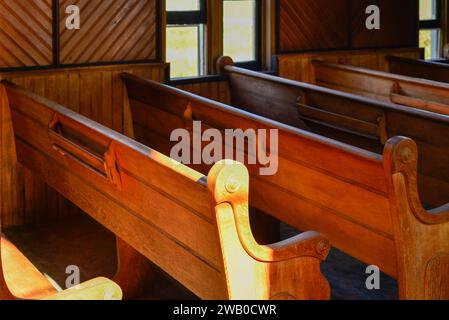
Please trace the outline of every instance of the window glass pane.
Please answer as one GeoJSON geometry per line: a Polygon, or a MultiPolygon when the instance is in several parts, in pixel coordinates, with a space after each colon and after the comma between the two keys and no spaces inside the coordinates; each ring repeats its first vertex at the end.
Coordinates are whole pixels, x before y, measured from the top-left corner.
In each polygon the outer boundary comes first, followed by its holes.
{"type": "Polygon", "coordinates": [[[256,4],[255,0],[245,0],[239,1],[225,0],[223,3],[223,23],[224,33],[223,35],[224,55],[232,57],[235,62],[252,61],[256,60],[255,43],[256,37],[255,33],[256,27],[256,4]]]}
{"type": "Polygon", "coordinates": [[[432,20],[437,19],[436,10],[437,12],[437,6],[436,1],[438,0],[420,0],[420,20],[424,21],[425,20],[432,20]]]}
{"type": "Polygon", "coordinates": [[[439,58],[439,43],[440,30],[438,29],[434,29],[432,30],[421,30],[420,33],[420,47],[425,49],[425,59],[434,59],[439,58]]]}
{"type": "Polygon", "coordinates": [[[202,29],[201,25],[187,26],[167,26],[167,61],[171,63],[171,78],[186,77],[192,77],[200,75],[201,62],[199,54],[202,50],[200,46],[202,46],[201,40],[202,29]]]}
{"type": "Polygon", "coordinates": [[[200,10],[200,0],[166,0],[166,10],[169,11],[196,11],[200,10]]]}

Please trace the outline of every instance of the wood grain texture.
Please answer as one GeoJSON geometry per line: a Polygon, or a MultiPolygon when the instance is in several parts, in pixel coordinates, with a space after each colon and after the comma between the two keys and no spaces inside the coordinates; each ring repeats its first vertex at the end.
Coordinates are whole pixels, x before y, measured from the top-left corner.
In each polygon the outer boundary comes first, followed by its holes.
{"type": "MultiPolygon", "coordinates": [[[[119,132],[124,132],[126,125],[124,118],[125,89],[119,75],[123,72],[129,72],[158,81],[164,81],[166,64],[143,64],[141,65],[120,65],[116,66],[73,68],[53,70],[4,73],[0,73],[0,79],[8,80],[37,94],[67,106],[71,109],[95,120],[119,132]]],[[[15,208],[23,208],[23,210],[14,210],[2,216],[4,227],[8,227],[36,223],[76,214],[77,210],[66,200],[58,195],[56,191],[49,187],[27,169],[16,168],[14,181],[5,186],[5,192],[8,192],[3,205],[15,208]]]]}
{"type": "Polygon", "coordinates": [[[65,291],[56,296],[57,291],[52,285],[50,281],[30,262],[20,250],[3,235],[2,230],[4,226],[3,220],[4,216],[17,214],[18,210],[10,205],[12,198],[17,195],[17,186],[14,182],[16,173],[16,168],[18,167],[17,152],[14,136],[10,105],[4,86],[0,84],[0,123],[1,127],[0,136],[0,140],[2,148],[2,155],[0,158],[0,196],[0,200],[2,204],[0,208],[0,239],[0,291],[0,299],[40,299],[48,297],[52,299],[67,300],[121,299],[121,291],[119,287],[108,279],[96,279],[81,286],[79,291],[75,290],[65,291]]]}
{"type": "Polygon", "coordinates": [[[193,83],[180,85],[176,85],[176,88],[196,94],[207,98],[227,104],[229,104],[229,92],[228,81],[219,81],[205,82],[197,83],[193,83]]]}
{"type": "Polygon", "coordinates": [[[279,78],[228,66],[227,70],[231,81],[231,101],[236,106],[259,115],[344,142],[368,150],[380,153],[386,141],[396,136],[404,136],[415,140],[419,147],[419,186],[421,199],[429,206],[435,207],[446,203],[449,192],[449,171],[446,165],[449,156],[448,151],[449,122],[447,116],[422,110],[379,101],[330,89],[279,78]],[[285,101],[279,100],[279,96],[284,97],[285,101]],[[367,134],[367,129],[372,130],[371,134],[367,134]],[[314,111],[305,113],[304,109],[314,111]],[[290,115],[286,120],[285,114],[290,115]]]}
{"type": "Polygon", "coordinates": [[[332,89],[360,95],[384,101],[444,114],[449,115],[449,85],[445,83],[420,79],[367,69],[315,61],[313,63],[315,70],[315,84],[332,89]]]}
{"type": "Polygon", "coordinates": [[[53,56],[52,47],[52,0],[29,0],[25,1],[9,0],[0,0],[0,68],[32,66],[42,66],[51,65],[53,56]]]}
{"type": "Polygon", "coordinates": [[[277,54],[305,52],[315,50],[358,49],[367,48],[379,48],[418,47],[418,30],[419,24],[417,0],[400,0],[396,1],[382,0],[356,0],[352,1],[346,0],[336,0],[332,1],[320,0],[278,0],[277,34],[278,40],[277,54]],[[380,9],[381,30],[368,30],[366,26],[367,15],[366,8],[370,5],[377,5],[380,9]]]}
{"type": "Polygon", "coordinates": [[[279,0],[279,14],[278,18],[279,32],[279,49],[281,53],[323,49],[338,49],[347,48],[349,44],[348,26],[349,22],[348,9],[348,0],[335,0],[331,1],[323,0],[279,0]]]}
{"type": "MultiPolygon", "coordinates": [[[[291,130],[285,126],[253,117],[248,113],[228,110],[226,106],[171,88],[152,82],[140,80],[128,75],[126,81],[131,100],[136,138],[140,141],[169,155],[171,144],[169,140],[171,130],[192,126],[184,115],[184,111],[191,106],[193,119],[202,121],[204,130],[211,127],[221,130],[225,128],[246,130],[250,128],[279,129],[278,172],[273,176],[259,176],[259,165],[246,164],[250,172],[251,180],[251,206],[269,214],[302,230],[312,230],[317,227],[316,220],[323,220],[321,232],[325,232],[331,237],[333,245],[347,250],[364,261],[375,261],[391,274],[395,273],[395,259],[390,236],[392,229],[388,215],[385,181],[382,181],[383,169],[377,158],[370,153],[358,153],[358,149],[342,151],[338,146],[328,145],[320,140],[311,140],[300,130],[291,130]],[[357,248],[349,245],[344,236],[350,237],[357,234],[357,248]],[[377,203],[368,209],[363,203],[377,203]],[[165,124],[163,129],[155,124],[159,122],[165,124]],[[366,176],[359,176],[360,171],[367,172],[366,176]],[[291,150],[304,150],[300,153],[292,153],[291,150]],[[330,185],[332,190],[322,187],[330,185]],[[356,195],[357,200],[348,194],[356,195]],[[347,222],[343,217],[350,217],[347,222]],[[328,177],[325,172],[333,174],[328,177]],[[340,225],[337,232],[336,225],[340,225]],[[370,249],[364,250],[364,246],[370,249]]],[[[267,99],[270,103],[269,109],[275,111],[278,100],[286,97],[286,92],[277,92],[277,99],[267,99]]],[[[253,79],[247,80],[259,88],[258,93],[265,92],[269,89],[253,79]]],[[[210,166],[191,166],[206,173],[210,166]]],[[[259,101],[255,101],[255,105],[264,105],[259,101]]]]}
{"type": "Polygon", "coordinates": [[[390,72],[397,74],[424,79],[442,82],[449,83],[449,64],[445,63],[440,63],[423,60],[417,60],[417,58],[409,57],[399,57],[391,56],[393,57],[388,57],[389,69],[390,72]]]}
{"type": "Polygon", "coordinates": [[[418,15],[419,9],[418,4],[419,0],[351,0],[352,42],[353,49],[364,48],[404,47],[418,47],[418,36],[419,20],[418,15]],[[365,23],[368,16],[365,12],[366,8],[371,5],[377,5],[380,10],[380,30],[367,30],[365,23]]]}
{"type": "MultiPolygon", "coordinates": [[[[284,294],[299,299],[328,299],[330,294],[328,283],[321,273],[320,264],[328,255],[329,245],[327,239],[315,232],[309,232],[282,242],[264,246],[259,245],[254,238],[250,227],[248,199],[249,193],[249,177],[247,169],[240,163],[220,162],[213,167],[207,177],[172,160],[157,152],[52,102],[19,88],[13,84],[5,83],[10,103],[18,161],[44,180],[103,225],[198,296],[205,299],[270,299],[284,294]],[[95,165],[97,160],[104,160],[106,173],[101,172],[95,165]],[[107,173],[114,168],[121,168],[114,174],[107,173]]],[[[131,283],[138,271],[128,275],[131,283]]]]}
{"type": "MultiPolygon", "coordinates": [[[[432,160],[425,161],[427,169],[434,170],[433,165],[448,163],[441,155],[443,148],[439,150],[438,160],[419,143],[420,153],[417,144],[409,138],[397,137],[397,131],[390,134],[390,139],[375,153],[354,147],[269,120],[154,82],[141,79],[131,75],[124,75],[127,85],[135,118],[134,125],[142,127],[140,141],[150,145],[170,147],[167,132],[155,131],[152,120],[156,118],[171,128],[185,128],[192,119],[203,121],[203,125],[221,130],[228,128],[236,129],[279,128],[279,170],[274,176],[260,176],[256,166],[247,164],[251,179],[251,199],[249,204],[301,230],[316,229],[330,237],[333,245],[367,263],[379,266],[382,270],[399,279],[400,299],[447,299],[449,284],[446,274],[447,262],[449,221],[448,188],[442,196],[443,205],[429,212],[423,209],[417,185],[428,172],[420,165],[418,174],[418,158],[431,156],[432,160]]],[[[358,101],[359,105],[351,110],[347,110],[351,104],[351,96],[340,93],[340,99],[330,99],[339,93],[330,90],[297,83],[227,65],[225,69],[230,78],[231,100],[240,109],[276,120],[277,110],[286,103],[279,103],[279,97],[287,97],[297,93],[290,105],[294,110],[298,100],[326,108],[343,108],[342,113],[348,116],[358,113],[361,119],[377,118],[379,113],[364,109],[377,102],[352,96],[352,103],[358,101]],[[363,109],[363,100],[367,105],[363,109]]],[[[409,132],[418,126],[429,135],[430,126],[415,125],[391,112],[388,116],[388,127],[410,127],[409,132]]],[[[239,208],[237,194],[235,202],[225,196],[223,211],[239,208]]],[[[438,193],[439,188],[434,185],[423,188],[438,193]]],[[[239,250],[231,250],[224,257],[236,256],[239,250]]],[[[228,218],[222,212],[224,225],[229,224],[228,218]]],[[[439,172],[445,175],[447,171],[438,165],[439,172]]],[[[442,127],[433,129],[443,136],[442,127]]],[[[251,279],[252,274],[248,274],[244,279],[251,279]]],[[[234,270],[231,264],[226,270],[234,270]]],[[[237,281],[230,277],[230,283],[237,281]]],[[[233,243],[228,235],[228,243],[233,243]]],[[[440,140],[434,143],[444,143],[440,140]]]]}
{"type": "MultiPolygon", "coordinates": [[[[447,299],[449,284],[446,280],[447,258],[439,258],[441,253],[448,253],[448,241],[449,215],[447,202],[449,195],[445,194],[445,204],[432,211],[423,210],[418,190],[418,183],[423,175],[418,175],[418,145],[408,138],[393,136],[377,154],[331,140],[273,121],[252,115],[176,89],[129,75],[124,75],[130,96],[131,105],[138,115],[134,122],[136,126],[143,127],[139,140],[150,145],[169,145],[167,133],[155,131],[153,119],[157,119],[172,129],[187,127],[189,119],[201,120],[204,126],[220,129],[229,128],[246,130],[252,128],[279,128],[279,171],[273,176],[261,176],[256,166],[247,163],[250,176],[252,196],[249,204],[301,230],[316,229],[329,237],[334,246],[367,263],[379,266],[382,270],[399,279],[400,299],[447,299]],[[185,110],[189,110],[190,117],[185,117],[185,110]]],[[[284,97],[293,90],[294,84],[290,81],[276,84],[275,77],[228,66],[224,68],[230,77],[231,97],[236,107],[262,115],[272,112],[272,120],[276,115],[278,97],[284,97]],[[260,103],[261,92],[267,105],[260,103]],[[239,95],[234,94],[240,89],[239,95]]],[[[311,95],[307,95],[305,100],[313,105],[319,100],[311,95]]],[[[226,207],[239,208],[232,200],[225,199],[226,207]]],[[[312,86],[305,86],[296,95],[302,97],[312,86]]],[[[224,256],[236,256],[239,251],[235,249],[224,256]]],[[[251,281],[253,275],[247,274],[244,280],[251,281]]],[[[410,121],[399,121],[409,126],[410,121]]],[[[427,187],[435,191],[439,190],[434,187],[427,187]]],[[[238,282],[231,277],[228,281],[238,282]]],[[[322,101],[330,101],[329,96],[322,101]]],[[[227,238],[229,244],[232,238],[227,238]]]]}
{"type": "Polygon", "coordinates": [[[80,8],[81,20],[81,30],[68,30],[65,25],[66,7],[74,2],[66,0],[60,0],[60,64],[72,64],[102,62],[154,60],[157,56],[157,0],[81,0],[76,3],[80,8]]]}
{"type": "Polygon", "coordinates": [[[299,54],[286,54],[277,56],[278,64],[278,76],[285,78],[305,82],[313,83],[314,79],[314,70],[311,62],[314,60],[320,60],[331,63],[336,63],[372,69],[382,71],[389,71],[389,66],[386,57],[392,55],[392,56],[407,57],[415,59],[419,58],[423,52],[417,48],[404,48],[406,49],[369,50],[334,52],[319,52],[299,54]]]}

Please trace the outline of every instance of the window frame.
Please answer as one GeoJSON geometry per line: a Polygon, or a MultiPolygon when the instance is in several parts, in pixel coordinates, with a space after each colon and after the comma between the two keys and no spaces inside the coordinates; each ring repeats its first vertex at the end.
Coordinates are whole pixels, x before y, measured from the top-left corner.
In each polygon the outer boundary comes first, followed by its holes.
{"type": "MultiPolygon", "coordinates": [[[[255,43],[254,41],[255,49],[255,59],[249,61],[235,62],[235,65],[239,67],[255,71],[260,71],[262,68],[262,10],[263,0],[254,0],[255,2],[255,43]]],[[[224,34],[224,29],[223,27],[222,38],[223,48],[224,46],[223,36],[224,34]]],[[[229,1],[239,1],[237,0],[222,0],[222,2],[229,1]]],[[[222,24],[224,20],[223,10],[222,11],[222,24]]],[[[224,49],[222,53],[224,54],[224,49]]]]}
{"type": "MultiPolygon", "coordinates": [[[[166,10],[166,24],[165,28],[175,27],[192,26],[198,26],[198,57],[198,75],[191,77],[186,78],[198,78],[202,77],[206,75],[206,50],[205,46],[207,41],[205,36],[207,24],[207,5],[206,0],[198,0],[200,9],[199,10],[185,11],[170,11],[166,10]],[[201,30],[201,25],[203,26],[201,30]]],[[[183,79],[186,77],[177,77],[173,78],[169,75],[170,79],[183,79]]],[[[165,51],[167,48],[165,45],[165,51]]]]}
{"type": "MultiPolygon", "coordinates": [[[[443,21],[443,17],[442,10],[443,6],[442,4],[442,0],[435,0],[435,7],[436,15],[434,19],[422,20],[421,20],[419,16],[419,33],[422,31],[427,30],[429,31],[438,30],[439,34],[439,40],[437,44],[436,45],[438,46],[437,51],[438,56],[441,56],[442,52],[442,43],[443,21]]],[[[437,59],[440,57],[436,57],[437,59]]]]}
{"type": "MultiPolygon", "coordinates": [[[[184,81],[188,79],[194,80],[210,76],[216,74],[215,66],[215,62],[218,57],[224,54],[223,5],[224,0],[200,0],[200,10],[192,11],[171,11],[165,10],[165,28],[172,26],[204,25],[203,35],[199,35],[205,39],[200,42],[204,46],[199,46],[198,51],[200,64],[198,76],[173,78],[169,77],[171,82],[184,81]]],[[[264,23],[264,8],[265,0],[255,0],[255,60],[239,62],[234,63],[237,66],[256,71],[261,71],[263,67],[264,23]]],[[[167,48],[165,44],[165,51],[164,56],[166,56],[167,48]]]]}
{"type": "Polygon", "coordinates": [[[198,0],[199,2],[200,9],[195,11],[166,11],[167,19],[167,25],[186,25],[207,24],[207,9],[206,0],[198,0]]]}
{"type": "Polygon", "coordinates": [[[420,23],[419,29],[422,30],[437,29],[441,29],[442,27],[442,9],[441,11],[442,5],[441,0],[435,0],[436,4],[436,19],[424,20],[419,19],[420,23]]]}

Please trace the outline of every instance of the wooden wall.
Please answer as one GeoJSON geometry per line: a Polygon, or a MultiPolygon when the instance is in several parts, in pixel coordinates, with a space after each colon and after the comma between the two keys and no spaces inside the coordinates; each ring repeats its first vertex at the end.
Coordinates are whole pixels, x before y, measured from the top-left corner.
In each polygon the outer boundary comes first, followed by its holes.
{"type": "Polygon", "coordinates": [[[153,60],[157,59],[157,0],[91,0],[77,1],[81,11],[82,25],[81,30],[68,30],[65,25],[65,8],[75,2],[72,0],[60,0],[60,64],[73,64],[120,61],[130,61],[153,60]]]}
{"type": "Polygon", "coordinates": [[[351,0],[351,17],[352,15],[351,28],[352,48],[356,49],[361,48],[403,47],[418,47],[419,13],[419,2],[415,0],[351,0]],[[365,25],[366,15],[365,10],[370,5],[376,5],[380,8],[381,16],[381,30],[368,30],[365,25]]]}
{"type": "Polygon", "coordinates": [[[175,85],[175,87],[207,98],[227,104],[231,103],[230,102],[229,86],[227,81],[221,80],[213,80],[215,81],[199,82],[195,83],[195,82],[187,84],[175,85]]]}
{"type": "Polygon", "coordinates": [[[287,53],[326,50],[347,50],[373,48],[418,47],[418,29],[419,25],[418,8],[418,0],[289,0],[278,0],[277,41],[277,53],[287,53]],[[369,5],[378,5],[381,13],[381,30],[368,30],[365,25],[368,16],[365,12],[369,5]]]}
{"type": "Polygon", "coordinates": [[[117,62],[147,62],[159,60],[159,52],[160,47],[158,38],[159,12],[158,0],[58,0],[54,2],[50,0],[0,0],[0,69],[13,67],[18,68],[29,67],[117,62]],[[77,5],[80,9],[81,24],[80,29],[68,30],[66,26],[66,8],[70,5],[77,5]]]}
{"type": "Polygon", "coordinates": [[[277,56],[278,72],[279,76],[294,80],[313,83],[315,78],[313,72],[312,60],[317,59],[326,61],[332,63],[336,63],[350,65],[382,71],[388,71],[388,64],[385,57],[391,55],[411,58],[416,59],[421,58],[423,53],[421,49],[415,48],[403,49],[373,50],[368,50],[329,52],[320,52],[296,54],[286,54],[277,56]]]}
{"type": "Polygon", "coordinates": [[[349,44],[349,36],[347,27],[350,19],[347,0],[279,0],[278,11],[279,13],[278,18],[279,52],[293,52],[324,49],[338,49],[347,48],[349,44]]]}
{"type": "Polygon", "coordinates": [[[0,0],[0,68],[9,67],[34,66],[41,66],[50,65],[53,60],[52,25],[52,0],[0,0]]]}
{"type": "MultiPolygon", "coordinates": [[[[167,64],[142,64],[140,65],[119,65],[115,66],[59,69],[54,70],[5,73],[0,73],[0,79],[8,80],[38,94],[57,102],[120,132],[124,132],[124,122],[123,105],[125,97],[125,88],[119,76],[121,72],[128,72],[161,82],[165,80],[167,64]]],[[[2,184],[0,193],[10,195],[2,198],[2,221],[3,227],[8,227],[45,221],[67,215],[76,210],[64,199],[38,179],[29,171],[18,168],[18,178],[14,186],[2,184]]]]}

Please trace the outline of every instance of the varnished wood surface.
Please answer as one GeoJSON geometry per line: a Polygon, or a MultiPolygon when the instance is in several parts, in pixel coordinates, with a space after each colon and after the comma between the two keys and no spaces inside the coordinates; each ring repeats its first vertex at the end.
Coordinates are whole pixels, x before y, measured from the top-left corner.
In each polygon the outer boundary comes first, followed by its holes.
{"type": "Polygon", "coordinates": [[[253,237],[249,224],[248,199],[248,173],[241,164],[216,165],[206,179],[202,174],[174,162],[161,154],[54,103],[5,82],[11,107],[18,161],[90,215],[197,295],[205,299],[220,298],[243,299],[268,299],[276,297],[285,292],[297,299],[329,299],[329,287],[319,269],[320,263],[326,256],[329,249],[327,240],[317,233],[307,233],[285,242],[268,246],[259,246],[253,237]],[[89,154],[105,161],[105,172],[100,171],[89,154]],[[227,191],[230,179],[239,181],[239,186],[231,192],[227,191]],[[52,131],[58,127],[63,129],[56,134],[63,136],[55,140],[52,131]],[[298,287],[295,279],[304,279],[298,287]],[[233,204],[232,209],[228,210],[228,204],[233,204]]]}
{"type": "Polygon", "coordinates": [[[180,85],[176,85],[177,88],[214,100],[224,103],[229,103],[229,89],[227,81],[219,80],[221,81],[215,81],[186,84],[180,85]]]}
{"type": "Polygon", "coordinates": [[[356,49],[363,48],[383,48],[406,47],[418,47],[419,17],[418,19],[419,5],[419,0],[396,0],[392,1],[388,0],[351,0],[351,26],[352,48],[356,49]],[[367,15],[366,10],[369,5],[377,5],[380,11],[380,30],[368,30],[366,26],[367,15]]]}
{"type": "Polygon", "coordinates": [[[70,64],[127,61],[147,61],[156,59],[158,54],[157,25],[158,11],[157,0],[119,0],[107,1],[99,0],[81,1],[77,3],[81,12],[82,27],[78,30],[67,30],[66,25],[66,6],[73,4],[73,1],[59,0],[60,32],[59,36],[60,46],[60,64],[70,64]]]}
{"type": "Polygon", "coordinates": [[[0,68],[30,66],[46,66],[52,64],[53,60],[52,25],[52,0],[30,0],[26,1],[8,0],[2,0],[0,3],[0,68]]]}
{"type": "MultiPolygon", "coordinates": [[[[221,104],[153,82],[126,75],[125,79],[130,97],[136,135],[137,139],[168,154],[170,150],[169,133],[173,130],[188,125],[182,118],[185,110],[189,105],[192,109],[193,118],[202,122],[204,126],[217,128],[221,130],[225,128],[240,128],[245,130],[249,128],[279,128],[279,172],[273,177],[258,176],[258,166],[249,165],[253,185],[251,205],[278,218],[302,230],[309,230],[316,220],[322,218],[321,230],[330,236],[334,245],[341,247],[365,261],[377,261],[391,274],[395,274],[395,267],[393,247],[389,235],[393,231],[388,217],[388,201],[385,196],[387,191],[380,159],[377,155],[323,138],[247,112],[221,104]],[[344,238],[352,233],[359,235],[358,243],[360,247],[349,246],[344,238]],[[321,185],[333,185],[333,191],[329,192],[323,189],[321,185]],[[366,201],[377,202],[377,206],[365,207],[366,201]],[[300,154],[289,152],[293,149],[309,151],[300,154]],[[358,195],[356,199],[366,199],[360,202],[348,194],[352,192],[358,195]],[[165,122],[164,130],[159,129],[158,122],[165,122]],[[368,173],[364,177],[358,174],[359,170],[368,173]],[[335,231],[335,225],[341,225],[340,231],[335,231]],[[362,246],[369,246],[371,250],[363,250],[362,246]],[[386,215],[384,220],[378,218],[382,215],[386,215]],[[350,220],[345,220],[344,216],[350,216],[350,220]],[[367,212],[373,210],[372,215],[367,212]]],[[[208,166],[199,166],[198,170],[207,171],[208,166]]]]}
{"type": "Polygon", "coordinates": [[[296,52],[304,50],[337,49],[341,49],[348,48],[350,40],[348,32],[348,27],[350,19],[347,0],[335,0],[331,2],[324,0],[279,0],[278,20],[279,30],[279,49],[281,53],[290,52],[296,52]]]}
{"type": "Polygon", "coordinates": [[[333,89],[347,92],[381,100],[444,114],[449,114],[449,85],[439,82],[426,80],[383,72],[349,66],[325,63],[318,61],[313,62],[315,70],[315,84],[333,89]]]}
{"type": "Polygon", "coordinates": [[[449,83],[449,65],[445,63],[434,62],[422,60],[416,60],[412,58],[407,58],[395,57],[391,56],[393,57],[388,57],[389,67],[389,71],[393,73],[424,79],[449,83]]]}
{"type": "MultiPolygon", "coordinates": [[[[13,299],[17,298],[28,299],[37,299],[47,297],[54,297],[56,290],[49,281],[23,254],[16,246],[3,236],[2,229],[2,219],[0,219],[0,232],[1,236],[0,247],[0,287],[0,299],[13,299]]],[[[6,216],[11,215],[21,209],[14,206],[8,205],[8,199],[17,192],[16,186],[11,183],[11,179],[14,175],[15,168],[18,164],[15,145],[10,105],[4,86],[0,85],[0,114],[1,134],[0,139],[2,143],[4,154],[0,157],[1,193],[0,201],[2,202],[1,213],[6,216]]],[[[84,298],[89,299],[121,299],[121,290],[112,281],[105,279],[98,279],[87,285],[91,288],[82,292],[71,291],[62,293],[56,299],[80,299],[84,298]],[[110,293],[105,295],[105,290],[110,293]]]]}
{"type": "MultiPolygon", "coordinates": [[[[449,285],[443,276],[435,283],[424,276],[426,265],[440,250],[446,251],[447,239],[425,231],[424,235],[417,231],[425,229],[429,219],[436,219],[431,213],[424,210],[419,200],[417,166],[418,152],[414,142],[406,138],[391,138],[378,155],[342,144],[253,114],[150,81],[130,75],[124,75],[130,97],[130,103],[133,113],[137,139],[165,152],[170,151],[167,133],[176,128],[186,128],[185,110],[189,108],[193,119],[202,121],[204,126],[221,129],[226,128],[279,128],[279,171],[274,177],[260,177],[254,166],[248,165],[253,189],[250,204],[302,230],[315,228],[329,236],[333,244],[367,263],[378,265],[387,273],[398,278],[401,299],[429,298],[425,293],[427,285],[442,295],[449,285]],[[402,186],[399,177],[406,174],[408,183],[402,186]],[[416,257],[425,254],[415,265],[409,257],[416,257]],[[165,122],[164,131],[156,124],[161,121],[165,122]],[[413,246],[406,241],[409,237],[413,237],[413,246]],[[436,246],[417,244],[431,242],[436,246]]],[[[448,226],[444,205],[438,219],[433,222],[434,228],[444,232],[448,226]]],[[[245,81],[245,91],[253,84],[257,89],[257,96],[268,92],[268,87],[263,89],[255,76],[245,81]]],[[[269,81],[277,97],[284,97],[285,93],[275,89],[277,84],[270,76],[260,75],[261,79],[269,81]]],[[[228,72],[248,76],[253,72],[224,67],[228,72]]],[[[231,98],[237,89],[231,80],[231,98]]],[[[348,100],[352,96],[339,94],[348,100]]],[[[281,80],[286,84],[294,85],[287,80],[281,80]]],[[[358,98],[360,103],[369,100],[358,98]]],[[[263,106],[254,99],[255,105],[263,106]]],[[[257,98],[255,94],[246,98],[257,98]]],[[[312,87],[304,84],[303,89],[312,87]]],[[[305,101],[311,102],[307,95],[305,101]]],[[[321,89],[329,94],[333,92],[321,89]]]]}
{"type": "MultiPolygon", "coordinates": [[[[119,76],[122,71],[131,72],[156,81],[164,81],[166,64],[138,64],[136,65],[125,65],[98,67],[71,68],[54,70],[0,73],[0,79],[5,79],[21,86],[35,93],[62,104],[75,111],[117,131],[127,134],[123,104],[125,100],[125,90],[119,76]]],[[[16,177],[13,183],[18,188],[4,187],[15,191],[9,195],[10,199],[5,204],[24,208],[2,216],[4,227],[17,226],[52,220],[70,216],[73,210],[67,200],[61,198],[53,189],[46,186],[42,180],[33,176],[29,170],[18,168],[14,173],[16,177]]]]}
{"type": "Polygon", "coordinates": [[[278,72],[278,76],[288,79],[312,83],[314,78],[312,60],[321,60],[327,62],[348,65],[382,71],[389,71],[388,61],[385,56],[395,56],[406,57],[414,59],[420,58],[422,54],[421,50],[416,48],[403,48],[401,49],[378,49],[350,51],[330,52],[317,52],[297,54],[282,54],[277,56],[278,72]]]}
{"type": "Polygon", "coordinates": [[[363,0],[336,0],[332,1],[318,0],[278,0],[277,21],[278,53],[301,52],[316,50],[346,50],[372,48],[391,48],[408,46],[413,47],[418,47],[418,0],[377,0],[373,1],[363,0]],[[380,11],[380,30],[367,30],[366,21],[369,16],[366,12],[367,6],[376,5],[380,11]]]}
{"type": "Polygon", "coordinates": [[[445,165],[448,151],[446,137],[441,133],[449,129],[448,116],[431,112],[425,110],[398,105],[321,87],[293,81],[245,70],[230,66],[225,67],[230,78],[231,98],[232,104],[242,109],[285,123],[342,141],[369,150],[381,153],[385,142],[390,138],[398,135],[412,138],[418,143],[419,151],[420,195],[424,203],[430,206],[438,206],[447,203],[449,172],[445,165]],[[376,131],[376,134],[367,134],[367,126],[376,131]]]}

